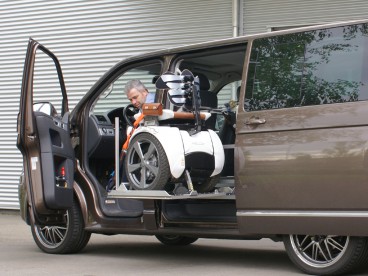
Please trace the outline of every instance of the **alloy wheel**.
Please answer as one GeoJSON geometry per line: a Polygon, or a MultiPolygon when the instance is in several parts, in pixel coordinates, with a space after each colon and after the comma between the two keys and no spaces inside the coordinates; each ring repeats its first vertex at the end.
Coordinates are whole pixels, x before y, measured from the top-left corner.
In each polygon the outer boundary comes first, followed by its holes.
{"type": "Polygon", "coordinates": [[[65,215],[65,225],[50,226],[46,226],[34,225],[35,233],[37,235],[38,239],[43,245],[44,246],[51,249],[53,248],[57,248],[60,244],[62,244],[67,234],[69,222],[69,217],[68,210],[65,215]]]}
{"type": "Polygon", "coordinates": [[[344,254],[348,246],[350,238],[348,236],[320,235],[290,235],[290,239],[292,247],[296,255],[306,264],[310,266],[321,268],[330,266],[337,262],[344,254]]]}

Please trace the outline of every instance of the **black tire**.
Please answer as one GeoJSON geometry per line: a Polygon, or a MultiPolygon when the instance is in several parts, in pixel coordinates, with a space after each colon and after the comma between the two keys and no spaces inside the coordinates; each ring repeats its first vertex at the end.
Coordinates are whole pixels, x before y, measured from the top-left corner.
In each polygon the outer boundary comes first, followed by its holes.
{"type": "Polygon", "coordinates": [[[342,275],[353,271],[365,263],[367,258],[368,252],[367,239],[362,237],[337,236],[331,235],[317,235],[313,236],[303,235],[291,235],[287,236],[284,236],[284,242],[285,248],[290,259],[296,266],[307,274],[320,275],[342,275]]]}
{"type": "Polygon", "coordinates": [[[193,243],[198,240],[198,238],[182,236],[174,235],[156,235],[156,238],[162,243],[166,245],[173,246],[185,246],[193,243]]]}
{"type": "Polygon", "coordinates": [[[210,177],[201,181],[193,183],[194,189],[198,192],[203,193],[210,192],[214,191],[216,186],[220,179],[220,174],[212,177],[210,177]]]}
{"type": "Polygon", "coordinates": [[[35,241],[38,247],[43,251],[50,254],[64,254],[75,253],[81,251],[87,244],[90,238],[91,233],[84,231],[84,224],[80,208],[77,202],[74,200],[72,208],[68,209],[65,213],[65,224],[63,225],[48,226],[38,225],[31,225],[32,234],[35,241]]]}
{"type": "Polygon", "coordinates": [[[137,190],[163,190],[171,175],[168,161],[164,150],[161,144],[156,137],[148,133],[141,133],[136,136],[130,143],[125,159],[125,171],[131,188],[137,190]]]}

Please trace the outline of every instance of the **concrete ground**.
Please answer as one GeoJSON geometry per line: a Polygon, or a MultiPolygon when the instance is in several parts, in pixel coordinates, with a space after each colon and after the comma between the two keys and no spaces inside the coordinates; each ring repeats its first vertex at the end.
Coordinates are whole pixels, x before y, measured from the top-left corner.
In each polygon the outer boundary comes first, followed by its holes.
{"type": "MultiPolygon", "coordinates": [[[[117,275],[194,275],[243,275],[272,276],[305,275],[296,269],[287,256],[282,243],[276,243],[266,239],[259,241],[237,241],[200,239],[192,245],[184,247],[172,247],[164,246],[151,236],[120,235],[108,236],[93,234],[86,248],[81,253],[70,255],[51,255],[41,252],[33,241],[30,229],[21,219],[18,212],[0,212],[0,275],[4,276],[31,275],[50,275],[54,276],[63,275],[71,276],[76,275],[92,276],[117,275]]],[[[368,275],[368,268],[361,275],[368,275]]]]}

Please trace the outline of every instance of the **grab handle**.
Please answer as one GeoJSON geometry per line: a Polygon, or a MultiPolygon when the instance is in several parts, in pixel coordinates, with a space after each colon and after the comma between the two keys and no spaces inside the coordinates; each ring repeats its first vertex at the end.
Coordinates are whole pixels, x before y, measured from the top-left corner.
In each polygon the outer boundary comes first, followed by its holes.
{"type": "Polygon", "coordinates": [[[252,117],[248,119],[245,123],[247,125],[256,125],[263,124],[267,121],[263,118],[256,117],[252,117]]]}

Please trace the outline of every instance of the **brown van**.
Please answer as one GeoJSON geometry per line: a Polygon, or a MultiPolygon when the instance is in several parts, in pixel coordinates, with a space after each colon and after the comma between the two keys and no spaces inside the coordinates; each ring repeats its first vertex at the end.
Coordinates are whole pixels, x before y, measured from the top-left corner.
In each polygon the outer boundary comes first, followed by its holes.
{"type": "Polygon", "coordinates": [[[24,173],[21,177],[19,191],[22,218],[30,225],[35,242],[44,252],[60,254],[78,252],[86,246],[91,234],[141,234],[154,235],[165,245],[188,245],[200,238],[245,239],[272,238],[275,242],[282,241],[290,258],[303,272],[320,275],[345,274],[365,263],[368,252],[368,157],[368,22],[356,21],[275,32],[216,41],[149,53],[123,60],[106,73],[69,113],[67,94],[60,65],[55,55],[37,41],[30,39],[25,62],[17,130],[18,134],[17,146],[23,155],[24,173]],[[155,100],[139,109],[133,108],[124,92],[125,83],[133,79],[140,79],[155,100]],[[54,91],[45,91],[42,77],[45,72],[55,77],[54,91]]]}

